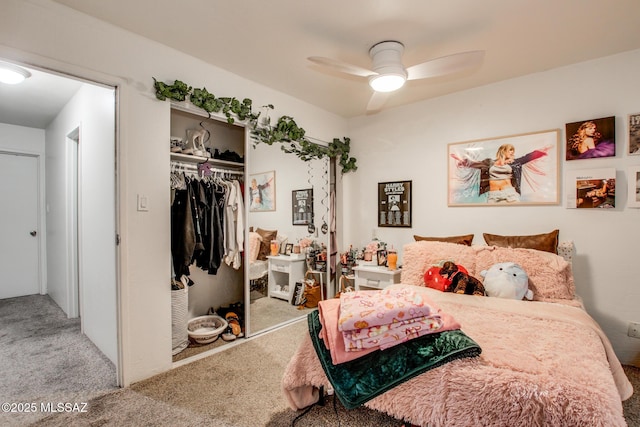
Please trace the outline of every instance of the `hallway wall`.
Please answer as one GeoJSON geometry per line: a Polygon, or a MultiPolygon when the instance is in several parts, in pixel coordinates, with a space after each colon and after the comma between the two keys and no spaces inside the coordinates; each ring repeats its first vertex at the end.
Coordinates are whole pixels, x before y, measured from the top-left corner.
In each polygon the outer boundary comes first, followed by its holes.
{"type": "Polygon", "coordinates": [[[50,236],[47,247],[48,265],[49,294],[68,315],[74,312],[78,304],[69,285],[72,281],[71,275],[79,274],[82,324],[83,331],[115,365],[117,358],[117,319],[115,239],[115,98],[113,89],[84,84],[46,129],[48,232],[50,236]],[[74,244],[70,239],[77,233],[68,219],[74,197],[69,191],[70,171],[77,167],[79,171],[78,186],[78,243],[80,256],[78,273],[70,267],[69,259],[73,256],[74,244]],[[71,148],[67,136],[79,127],[80,133],[80,145],[77,165],[70,164],[69,152],[71,148]]]}

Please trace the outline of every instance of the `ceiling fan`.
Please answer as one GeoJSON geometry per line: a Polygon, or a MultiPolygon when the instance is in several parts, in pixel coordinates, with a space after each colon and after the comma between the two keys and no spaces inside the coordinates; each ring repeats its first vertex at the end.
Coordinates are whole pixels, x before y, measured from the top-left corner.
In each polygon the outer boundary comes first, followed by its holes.
{"type": "Polygon", "coordinates": [[[382,41],[372,46],[369,51],[372,62],[371,70],[337,60],[316,56],[308,57],[309,61],[324,67],[328,67],[343,73],[368,78],[369,84],[374,92],[367,106],[367,112],[375,112],[380,110],[392,92],[401,88],[407,80],[425,79],[457,73],[480,65],[484,57],[484,51],[468,51],[441,57],[405,68],[402,62],[402,55],[404,51],[404,45],[397,41],[382,41]]]}

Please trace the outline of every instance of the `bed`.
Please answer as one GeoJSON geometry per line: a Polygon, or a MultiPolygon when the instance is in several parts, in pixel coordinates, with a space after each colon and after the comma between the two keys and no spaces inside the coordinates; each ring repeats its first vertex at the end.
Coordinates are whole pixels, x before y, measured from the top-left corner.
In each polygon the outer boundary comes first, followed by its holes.
{"type": "MultiPolygon", "coordinates": [[[[461,331],[480,347],[482,353],[468,357],[454,358],[446,363],[438,364],[365,401],[363,405],[409,423],[421,426],[529,426],[556,425],[626,426],[621,403],[633,394],[632,386],[626,377],[609,341],[599,326],[588,314],[576,296],[570,262],[556,254],[530,249],[515,249],[490,246],[469,246],[451,243],[419,241],[404,246],[404,266],[399,287],[410,287],[424,294],[459,322],[461,331]],[[533,301],[461,295],[423,287],[423,275],[427,268],[445,259],[451,259],[464,266],[473,277],[497,262],[517,262],[527,271],[534,296],[533,301]]],[[[291,408],[298,410],[317,402],[319,387],[332,387],[316,350],[311,335],[307,334],[286,368],[282,382],[284,394],[291,408]]]]}

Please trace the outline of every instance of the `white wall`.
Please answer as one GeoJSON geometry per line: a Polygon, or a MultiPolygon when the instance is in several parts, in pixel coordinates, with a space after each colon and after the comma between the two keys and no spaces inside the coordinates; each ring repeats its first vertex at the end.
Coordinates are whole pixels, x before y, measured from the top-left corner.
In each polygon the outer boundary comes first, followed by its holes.
{"type": "Polygon", "coordinates": [[[168,189],[169,157],[168,143],[170,134],[169,103],[155,100],[152,77],[167,82],[179,79],[195,87],[204,87],[217,96],[234,96],[240,99],[251,98],[257,107],[271,103],[277,107],[270,116],[292,115],[308,134],[323,140],[346,134],[346,120],[158,44],[83,15],[49,0],[5,0],[0,18],[0,57],[32,64],[118,86],[119,96],[118,160],[119,164],[119,233],[122,239],[119,251],[120,309],[122,321],[119,374],[121,383],[127,385],[171,368],[170,250],[168,189]],[[146,194],[149,204],[149,212],[138,212],[135,207],[137,194],[146,194]]]}
{"type": "Polygon", "coordinates": [[[68,267],[72,246],[69,236],[76,235],[68,221],[70,205],[74,197],[69,194],[69,171],[77,166],[69,163],[70,143],[66,137],[75,130],[80,128],[80,146],[78,158],[79,180],[79,194],[78,199],[80,270],[82,321],[83,331],[110,360],[117,364],[117,342],[115,246],[115,173],[114,167],[115,149],[115,99],[113,89],[84,84],[46,129],[47,175],[47,204],[49,208],[47,219],[49,237],[47,242],[49,294],[68,315],[74,312],[75,301],[69,289],[70,275],[77,273],[68,267]]]}
{"type": "Polygon", "coordinates": [[[577,253],[574,265],[577,290],[591,315],[599,322],[612,342],[619,357],[624,362],[640,365],[640,340],[626,337],[628,321],[640,321],[640,289],[637,278],[636,245],[640,240],[639,209],[626,208],[627,186],[627,165],[640,165],[640,157],[626,155],[627,114],[640,112],[640,88],[637,84],[637,76],[640,71],[640,50],[499,83],[351,120],[348,134],[352,140],[352,151],[358,162],[358,172],[344,176],[344,246],[365,244],[373,234],[398,247],[413,240],[413,234],[439,236],[475,233],[474,244],[485,244],[481,233],[506,234],[538,234],[559,228],[561,240],[574,240],[577,253]],[[564,124],[612,115],[616,116],[616,157],[561,162],[560,177],[568,170],[611,167],[617,170],[616,206],[614,210],[567,209],[563,206],[469,207],[447,207],[447,144],[559,128],[562,141],[565,137],[564,124]],[[413,227],[409,229],[377,228],[376,210],[377,182],[413,180],[413,227]]]}

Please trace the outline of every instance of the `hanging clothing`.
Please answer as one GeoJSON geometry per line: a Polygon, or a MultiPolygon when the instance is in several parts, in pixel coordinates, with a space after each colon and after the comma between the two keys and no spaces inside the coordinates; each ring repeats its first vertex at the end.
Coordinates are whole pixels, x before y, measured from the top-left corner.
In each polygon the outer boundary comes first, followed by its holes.
{"type": "Polygon", "coordinates": [[[176,189],[175,192],[174,202],[171,208],[171,248],[175,277],[180,277],[183,275],[189,275],[189,267],[193,256],[196,240],[191,207],[191,194],[190,186],[184,189],[176,189]]]}
{"type": "Polygon", "coordinates": [[[223,262],[237,270],[242,267],[242,254],[244,246],[244,208],[242,186],[239,180],[227,180],[217,176],[204,177],[179,175],[174,172],[171,177],[172,202],[171,209],[171,245],[173,266],[176,276],[189,275],[189,267],[193,264],[213,275],[217,273],[223,262]]]}
{"type": "Polygon", "coordinates": [[[243,196],[238,181],[228,182],[228,192],[226,200],[225,216],[226,220],[225,227],[225,236],[226,249],[224,261],[227,265],[231,266],[235,269],[239,269],[242,265],[241,260],[241,254],[244,249],[244,220],[243,215],[244,209],[243,196]]]}
{"type": "Polygon", "coordinates": [[[214,183],[210,183],[207,195],[211,207],[210,211],[209,232],[209,252],[208,265],[207,269],[209,274],[215,275],[222,263],[224,252],[224,234],[222,226],[222,219],[221,206],[218,200],[220,196],[224,203],[224,195],[221,191],[217,191],[217,185],[214,183]]]}

